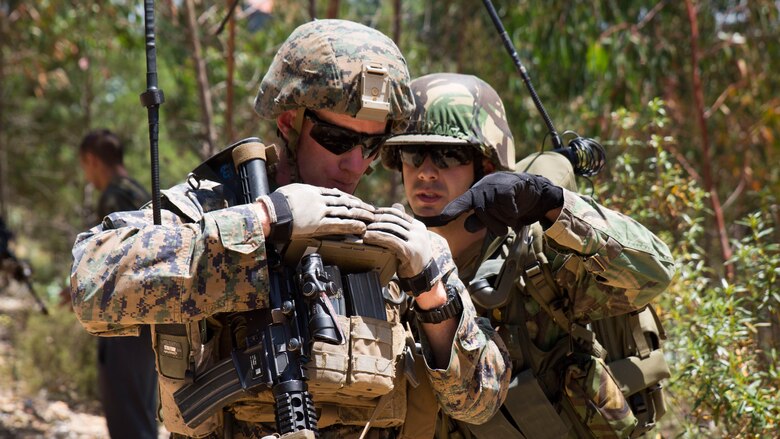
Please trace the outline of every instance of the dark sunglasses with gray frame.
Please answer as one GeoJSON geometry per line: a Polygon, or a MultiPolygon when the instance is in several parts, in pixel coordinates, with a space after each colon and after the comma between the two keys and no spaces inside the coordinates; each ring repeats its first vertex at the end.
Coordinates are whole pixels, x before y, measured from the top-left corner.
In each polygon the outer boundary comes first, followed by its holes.
{"type": "Polygon", "coordinates": [[[440,146],[422,145],[406,145],[399,148],[400,158],[402,162],[415,167],[420,167],[428,155],[431,159],[433,164],[442,169],[462,165],[473,164],[475,148],[471,145],[457,144],[459,145],[444,145],[440,146]]]}

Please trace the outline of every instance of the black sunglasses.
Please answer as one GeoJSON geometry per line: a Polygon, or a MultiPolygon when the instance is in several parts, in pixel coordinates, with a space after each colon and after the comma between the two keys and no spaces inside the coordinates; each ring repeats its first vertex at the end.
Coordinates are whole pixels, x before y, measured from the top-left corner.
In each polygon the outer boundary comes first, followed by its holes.
{"type": "Polygon", "coordinates": [[[426,156],[430,156],[433,163],[439,168],[443,169],[453,166],[466,165],[472,163],[474,159],[474,147],[470,145],[424,146],[426,145],[409,145],[400,148],[400,157],[402,162],[415,167],[420,167],[424,161],[426,156]]]}
{"type": "Polygon", "coordinates": [[[389,133],[377,134],[372,135],[360,133],[352,130],[329,123],[320,119],[313,111],[306,109],[303,116],[313,123],[310,133],[311,137],[318,143],[333,154],[340,155],[350,151],[359,145],[362,147],[362,155],[364,159],[374,156],[382,145],[389,137],[389,133]]]}

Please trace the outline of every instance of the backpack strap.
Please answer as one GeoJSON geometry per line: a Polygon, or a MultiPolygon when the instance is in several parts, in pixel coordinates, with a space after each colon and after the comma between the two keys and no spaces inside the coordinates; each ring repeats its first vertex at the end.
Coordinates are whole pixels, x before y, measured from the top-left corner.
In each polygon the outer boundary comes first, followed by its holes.
{"type": "Polygon", "coordinates": [[[638,355],[640,359],[644,359],[650,356],[651,349],[644,334],[643,327],[640,321],[640,313],[630,313],[628,317],[628,322],[631,329],[632,337],[635,344],[638,355]]]}
{"type": "MultiPolygon", "coordinates": [[[[549,400],[541,386],[536,374],[540,366],[531,350],[532,341],[525,322],[529,320],[524,304],[520,303],[517,307],[520,313],[521,321],[517,326],[518,340],[527,369],[513,377],[504,405],[489,422],[481,425],[468,425],[468,429],[478,438],[503,438],[512,439],[533,438],[552,439],[567,436],[568,428],[558,414],[556,409],[549,400]]],[[[525,266],[536,260],[533,250],[531,230],[526,225],[516,236],[497,281],[497,291],[500,296],[508,296],[515,286],[515,282],[521,275],[525,266]]],[[[521,296],[514,299],[522,301],[521,296]]]]}
{"type": "MultiPolygon", "coordinates": [[[[568,298],[562,294],[554,280],[548,264],[540,262],[534,253],[530,251],[530,257],[525,258],[528,262],[523,266],[522,275],[526,290],[531,296],[552,319],[559,326],[576,342],[586,351],[605,360],[607,352],[598,342],[594,333],[584,325],[571,321],[567,314],[570,303],[568,298]]],[[[529,234],[524,240],[529,244],[524,247],[531,247],[533,240],[533,235],[529,234]]],[[[509,257],[508,261],[516,256],[514,251],[509,257]]]]}

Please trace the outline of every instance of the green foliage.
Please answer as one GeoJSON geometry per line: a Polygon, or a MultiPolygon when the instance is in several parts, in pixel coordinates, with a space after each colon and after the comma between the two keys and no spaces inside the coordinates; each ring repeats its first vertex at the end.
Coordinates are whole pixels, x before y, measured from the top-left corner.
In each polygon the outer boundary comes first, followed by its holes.
{"type": "MultiPolygon", "coordinates": [[[[705,158],[691,77],[691,28],[685,2],[624,0],[599,2],[553,0],[544,2],[493,0],[508,33],[559,133],[570,129],[602,141],[609,155],[608,168],[591,187],[581,186],[606,205],[630,215],[658,234],[672,249],[678,265],[678,277],[657,303],[668,328],[667,352],[675,375],[669,384],[672,413],[664,420],[671,435],[773,436],[778,424],[776,352],[780,338],[778,310],[778,221],[780,110],[780,11],[775,0],[697,2],[699,60],[705,109],[704,124],[712,153],[705,158]],[[711,192],[700,185],[703,164],[712,165],[714,188],[723,202],[726,227],[732,239],[735,279],[722,281],[723,264],[711,212],[711,192]]],[[[75,148],[87,130],[105,126],[116,130],[127,143],[126,161],[131,174],[149,187],[147,115],[137,96],[146,89],[142,8],[133,0],[69,2],[50,0],[39,2],[0,2],[0,145],[5,154],[2,176],[6,221],[17,236],[15,254],[32,262],[36,284],[55,284],[70,272],[70,250],[77,233],[92,224],[88,213],[95,200],[84,189],[75,148]]],[[[475,74],[494,86],[505,103],[520,157],[542,146],[547,130],[480,2],[453,0],[446,2],[401,2],[399,46],[405,54],[412,77],[444,70],[475,74]]],[[[255,30],[244,17],[237,20],[232,138],[227,138],[227,31],[214,35],[228,4],[196,2],[199,34],[209,77],[220,148],[244,137],[259,136],[270,143],[276,140],[274,122],[258,121],[251,104],[261,79],[280,44],[294,27],[308,19],[308,1],[278,0],[273,15],[255,30]]],[[[177,184],[200,162],[204,134],[194,64],[182,2],[157,2],[158,78],[167,98],[160,111],[161,186],[177,184]]],[[[14,370],[17,375],[56,392],[94,395],[94,344],[68,313],[55,313],[51,321],[32,315],[15,341],[22,351],[14,370]]],[[[394,2],[342,0],[340,14],[393,34],[394,2]]],[[[382,205],[399,200],[397,177],[380,168],[357,189],[360,196],[382,205]]],[[[319,1],[316,10],[322,15],[329,3],[319,1]]]]}
{"type": "Polygon", "coordinates": [[[69,308],[49,307],[50,314],[46,316],[34,312],[28,313],[26,321],[14,330],[13,342],[16,354],[12,365],[14,378],[25,384],[29,392],[45,389],[55,397],[77,402],[87,402],[96,400],[98,395],[96,363],[96,339],[85,332],[69,308]]]}
{"type": "Polygon", "coordinates": [[[690,402],[690,416],[699,420],[712,420],[718,431],[728,436],[771,436],[776,431],[780,416],[780,404],[775,396],[780,390],[780,377],[777,372],[777,340],[766,340],[765,330],[777,325],[778,285],[777,278],[780,273],[780,255],[771,220],[765,213],[756,212],[740,222],[751,232],[735,245],[735,255],[732,261],[740,270],[733,283],[710,278],[707,268],[695,262],[693,255],[684,255],[680,277],[670,291],[668,321],[673,322],[668,343],[678,370],[671,386],[677,400],[690,402]]]}
{"type": "MultiPolygon", "coordinates": [[[[653,100],[636,113],[621,109],[612,116],[617,127],[615,139],[607,142],[608,150],[619,155],[611,169],[611,179],[598,190],[605,203],[633,217],[661,235],[670,246],[677,261],[678,273],[671,287],[659,299],[658,305],[667,330],[668,339],[665,347],[674,374],[668,388],[673,412],[665,422],[667,430],[688,436],[771,436],[776,430],[780,416],[780,403],[775,396],[780,389],[780,379],[776,368],[778,340],[766,332],[777,326],[777,312],[779,301],[780,249],[774,221],[768,209],[752,213],[735,224],[743,228],[744,237],[734,242],[734,256],[731,261],[738,269],[737,278],[731,284],[718,277],[717,271],[706,265],[702,247],[698,244],[707,238],[703,225],[709,213],[703,208],[707,195],[685,175],[679,164],[669,152],[675,145],[674,138],[668,135],[666,112],[662,100],[653,100]]],[[[771,196],[764,196],[768,206],[775,202],[771,196]]]]}

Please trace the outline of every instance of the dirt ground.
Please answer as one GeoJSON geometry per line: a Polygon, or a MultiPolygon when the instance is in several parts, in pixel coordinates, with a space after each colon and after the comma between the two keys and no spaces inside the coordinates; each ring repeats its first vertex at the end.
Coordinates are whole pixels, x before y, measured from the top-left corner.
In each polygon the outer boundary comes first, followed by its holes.
{"type": "MultiPolygon", "coordinates": [[[[97,402],[90,407],[74,405],[51,398],[44,391],[34,395],[23,394],[23,383],[13,381],[13,377],[4,376],[0,378],[0,439],[30,439],[34,438],[57,439],[86,439],[109,438],[106,424],[97,402]]],[[[35,305],[24,299],[0,294],[0,318],[18,319],[24,311],[35,305]]],[[[4,370],[4,366],[14,358],[13,346],[10,342],[7,327],[0,324],[0,370],[4,370]]],[[[168,431],[161,427],[159,434],[160,439],[169,437],[168,431]]]]}

